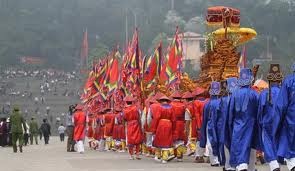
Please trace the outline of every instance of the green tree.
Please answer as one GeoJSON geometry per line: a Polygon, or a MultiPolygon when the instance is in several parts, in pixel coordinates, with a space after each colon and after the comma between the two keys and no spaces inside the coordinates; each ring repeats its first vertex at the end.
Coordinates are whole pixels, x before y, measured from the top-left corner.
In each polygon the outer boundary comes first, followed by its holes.
{"type": "Polygon", "coordinates": [[[90,50],[88,60],[88,65],[91,67],[94,60],[102,59],[103,57],[107,57],[106,56],[109,52],[108,47],[105,45],[99,42],[98,42],[95,47],[90,50]]]}

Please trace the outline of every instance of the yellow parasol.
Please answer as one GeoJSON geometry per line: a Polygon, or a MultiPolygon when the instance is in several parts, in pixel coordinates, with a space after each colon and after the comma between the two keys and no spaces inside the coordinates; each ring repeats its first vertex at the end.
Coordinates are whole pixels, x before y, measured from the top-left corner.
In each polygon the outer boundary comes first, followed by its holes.
{"type": "MultiPolygon", "coordinates": [[[[253,39],[257,36],[257,32],[253,29],[249,28],[234,28],[228,27],[227,30],[227,34],[231,35],[235,35],[238,36],[237,45],[240,45],[245,43],[253,39]]],[[[223,38],[225,34],[225,29],[223,28],[221,28],[213,32],[212,31],[212,35],[215,37],[213,38],[223,38]]]]}

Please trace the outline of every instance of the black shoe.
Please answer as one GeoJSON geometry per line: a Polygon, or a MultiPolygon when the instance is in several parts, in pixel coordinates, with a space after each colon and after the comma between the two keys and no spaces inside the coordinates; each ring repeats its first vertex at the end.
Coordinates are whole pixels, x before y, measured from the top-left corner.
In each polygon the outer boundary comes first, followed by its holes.
{"type": "Polygon", "coordinates": [[[277,160],[280,165],[286,165],[286,160],[285,162],[284,158],[278,157],[277,160]]]}
{"type": "Polygon", "coordinates": [[[19,148],[20,149],[20,153],[22,153],[23,152],[22,147],[21,145],[19,148]]]}
{"type": "Polygon", "coordinates": [[[258,156],[259,160],[262,165],[265,164],[265,161],[263,156],[259,156],[259,158],[258,156]]]}
{"type": "Polygon", "coordinates": [[[211,167],[219,167],[221,165],[219,164],[211,164],[211,167]]]}
{"type": "Polygon", "coordinates": [[[274,169],[273,171],[280,171],[280,168],[276,168],[278,169],[274,169]]]}
{"type": "Polygon", "coordinates": [[[196,157],[194,162],[197,163],[205,163],[204,158],[200,156],[198,156],[196,157]]]}
{"type": "Polygon", "coordinates": [[[168,162],[171,161],[177,157],[174,155],[170,155],[168,158],[167,162],[168,160],[168,162]]]}
{"type": "Polygon", "coordinates": [[[195,154],[195,152],[191,152],[187,155],[190,156],[191,156],[195,154]]]}

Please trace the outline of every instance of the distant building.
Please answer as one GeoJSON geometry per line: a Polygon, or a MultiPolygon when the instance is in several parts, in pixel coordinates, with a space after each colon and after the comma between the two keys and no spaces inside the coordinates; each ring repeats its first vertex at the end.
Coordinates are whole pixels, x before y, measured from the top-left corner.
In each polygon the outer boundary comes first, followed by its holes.
{"type": "MultiPolygon", "coordinates": [[[[200,59],[203,54],[204,54],[205,50],[204,46],[205,38],[200,34],[192,32],[187,32],[179,34],[179,36],[182,40],[183,46],[183,53],[184,61],[183,59],[184,64],[188,62],[189,62],[195,67],[192,69],[196,70],[199,70],[200,68],[200,59]]],[[[169,42],[170,41],[173,39],[169,38],[169,42]]]]}

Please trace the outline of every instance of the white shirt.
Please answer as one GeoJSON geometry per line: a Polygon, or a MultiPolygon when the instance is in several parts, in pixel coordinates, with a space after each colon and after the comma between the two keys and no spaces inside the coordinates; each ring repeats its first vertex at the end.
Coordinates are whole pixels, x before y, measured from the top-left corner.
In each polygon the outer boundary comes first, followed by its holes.
{"type": "Polygon", "coordinates": [[[189,109],[186,109],[185,114],[185,119],[186,121],[190,121],[191,119],[191,115],[189,111],[187,110],[189,109]]]}
{"type": "Polygon", "coordinates": [[[59,126],[58,129],[58,133],[60,134],[64,134],[66,129],[64,126],[59,126]]]}

